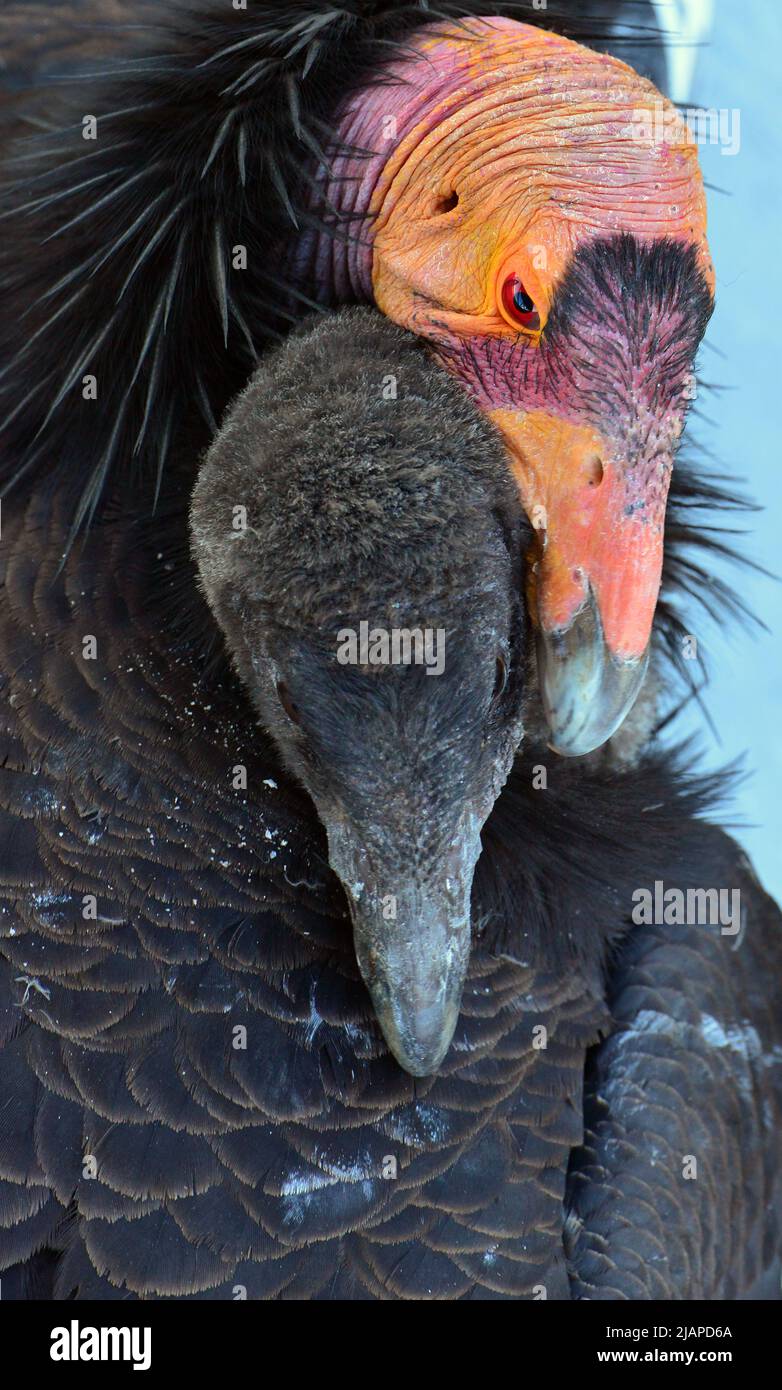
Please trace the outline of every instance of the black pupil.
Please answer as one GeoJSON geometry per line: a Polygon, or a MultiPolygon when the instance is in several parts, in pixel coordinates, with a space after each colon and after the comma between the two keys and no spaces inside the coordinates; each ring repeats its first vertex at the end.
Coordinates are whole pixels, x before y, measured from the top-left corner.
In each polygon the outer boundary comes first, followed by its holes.
{"type": "Polygon", "coordinates": [[[519,286],[515,291],[513,297],[513,302],[514,306],[520,313],[527,314],[532,312],[534,308],[533,302],[522,286],[519,286]]]}

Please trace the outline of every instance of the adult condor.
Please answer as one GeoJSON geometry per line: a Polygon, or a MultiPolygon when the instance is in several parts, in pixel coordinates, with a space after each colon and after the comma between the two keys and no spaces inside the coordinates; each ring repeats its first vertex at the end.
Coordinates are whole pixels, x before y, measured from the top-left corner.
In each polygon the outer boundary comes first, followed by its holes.
{"type": "MultiPolygon", "coordinates": [[[[344,92],[338,64],[385,82],[388,38],[418,63],[422,9],[353,6],[333,47],[326,10],[265,7],[271,31],[202,11],[165,54],[112,81],[111,143],[61,171],[61,138],[51,132],[22,154],[3,285],[9,305],[3,450],[10,485],[3,516],[3,918],[0,1155],[4,1296],[71,1298],[184,1297],[289,1299],[771,1297],[779,1295],[779,1193],[772,1138],[780,1109],[779,919],[735,845],[700,817],[718,791],[647,745],[677,620],[658,608],[659,671],[643,678],[649,630],[612,649],[633,589],[649,625],[662,561],[670,593],[698,576],[680,546],[706,540],[684,524],[685,506],[709,499],[685,473],[675,480],[667,549],[641,546],[640,570],[619,523],[616,584],[605,552],[578,549],[577,506],[556,439],[588,436],[586,487],[636,488],[637,512],[659,510],[711,291],[701,224],[639,236],[632,226],[593,227],[557,268],[552,303],[492,276],[506,314],[539,315],[512,339],[519,380],[546,396],[538,471],[528,469],[530,401],[488,402],[479,381],[508,381],[504,328],[475,333],[476,379],[466,371],[440,307],[410,320],[401,300],[327,316],[267,350],[300,310],[342,297],[321,275],[323,226],[310,201],[325,192],[309,161],[302,87],[319,70],[325,108],[344,92]],[[444,632],[446,660],[436,679],[419,665],[340,664],[338,636],[361,625],[444,632]],[[599,298],[610,339],[601,375],[618,422],[625,351],[633,364],[654,325],[637,392],[626,392],[635,452],[623,479],[605,409],[573,356],[594,346],[599,298]],[[218,125],[200,82],[251,86],[268,67],[277,84],[255,109],[247,91],[218,125]],[[584,580],[580,601],[557,586],[557,538],[584,580]],[[546,748],[579,721],[588,755],[564,760],[546,748]],[[202,118],[206,148],[198,168],[183,161],[202,118]]],[[[329,232],[359,254],[367,208],[355,237],[339,207],[329,232]]],[[[690,156],[676,146],[694,217],[700,195],[690,156]]],[[[445,45],[489,41],[470,26],[445,45]]]]}
{"type": "MultiPolygon", "coordinates": [[[[692,389],[693,357],[711,311],[713,274],[705,233],[705,200],[695,146],[684,122],[650,82],[618,59],[557,34],[555,13],[525,6],[350,3],[343,7],[297,0],[293,4],[187,5],[166,34],[155,33],[105,84],[76,92],[61,128],[19,155],[4,248],[5,284],[24,306],[8,316],[0,347],[7,365],[2,426],[14,478],[53,458],[80,484],[73,534],[101,505],[109,472],[146,476],[162,470],[182,430],[209,432],[268,342],[311,306],[367,301],[421,336],[502,432],[526,512],[536,528],[526,572],[551,741],[563,754],[585,754],[616,730],[642,684],[661,573],[665,504],[674,456],[692,389]],[[101,412],[113,421],[108,438],[93,428],[98,390],[101,412]],[[115,350],[121,340],[128,372],[115,370],[115,350]]],[[[591,20],[591,4],[564,9],[558,27],[605,40],[613,24],[591,20]]]]}

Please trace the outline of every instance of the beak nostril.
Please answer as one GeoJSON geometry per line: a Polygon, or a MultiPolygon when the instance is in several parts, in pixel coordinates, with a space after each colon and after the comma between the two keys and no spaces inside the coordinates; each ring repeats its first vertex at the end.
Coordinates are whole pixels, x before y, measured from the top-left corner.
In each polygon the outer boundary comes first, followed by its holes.
{"type": "Polygon", "coordinates": [[[598,487],[602,482],[604,474],[604,470],[602,460],[598,454],[592,454],[586,461],[585,471],[588,485],[591,487],[598,487]]]}

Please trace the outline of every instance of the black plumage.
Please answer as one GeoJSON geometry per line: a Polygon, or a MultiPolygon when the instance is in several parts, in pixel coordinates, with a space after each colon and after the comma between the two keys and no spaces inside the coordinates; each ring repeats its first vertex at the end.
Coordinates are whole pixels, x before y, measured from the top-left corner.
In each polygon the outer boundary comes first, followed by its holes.
{"type": "MultiPolygon", "coordinates": [[[[168,309],[173,356],[153,345],[166,311],[153,275],[166,232],[152,248],[122,336],[133,369],[113,375],[99,425],[63,400],[42,432],[41,406],[82,362],[88,335],[119,328],[104,316],[146,242],[129,237],[110,262],[49,296],[58,307],[84,292],[26,356],[6,342],[3,366],[32,393],[2,437],[6,476],[28,468],[3,510],[3,705],[0,1122],[0,1240],[5,1296],[233,1298],[238,1285],[252,1298],[662,1298],[779,1296],[779,1192],[772,1139],[781,1109],[779,918],[735,844],[701,818],[721,789],[682,770],[669,754],[619,749],[572,763],[553,758],[537,739],[531,687],[528,736],[487,826],[472,899],[476,939],[455,1044],[436,1077],[414,1081],[389,1056],[355,963],[344,899],[328,867],[323,832],[220,654],[220,640],[187,558],[187,496],[212,424],[255,364],[218,272],[168,309]],[[679,888],[740,888],[745,915],[737,938],[707,927],[631,927],[632,893],[659,880],[679,888]],[[139,470],[107,466],[127,457],[140,437],[139,470]],[[94,510],[91,528],[74,546],[74,523],[94,510]],[[247,792],[231,785],[237,764],[247,768],[247,792]],[[686,1155],[698,1158],[698,1180],[682,1176],[686,1155]],[[84,638],[97,638],[97,660],[85,659],[84,638]],[[547,768],[548,789],[536,789],[533,769],[547,768]],[[233,1047],[235,1028],[247,1027],[247,1049],[233,1047]]],[[[34,279],[43,295],[75,264],[72,241],[57,258],[28,254],[7,263],[6,292],[22,313],[34,279]]],[[[683,474],[674,498],[669,594],[687,579],[690,501],[719,501],[683,474]]],[[[213,221],[223,185],[212,191],[207,236],[188,220],[199,264],[219,266],[223,232],[213,221]]],[[[204,121],[207,174],[236,182],[223,157],[229,136],[204,121]]],[[[263,277],[236,307],[245,322],[266,324],[263,277]]],[[[351,326],[331,324],[336,361],[348,361],[351,326]]],[[[351,410],[341,431],[360,446],[362,423],[351,410]]],[[[110,222],[119,241],[134,221],[113,208],[110,222]]],[[[676,620],[663,614],[659,631],[673,644],[676,620]]],[[[441,377],[428,367],[433,415],[441,377]]],[[[215,45],[215,32],[202,24],[198,43],[215,45]]],[[[393,349],[378,327],[381,362],[393,349]]],[[[269,148],[289,149],[276,127],[269,148]]],[[[74,193],[70,218],[86,210],[74,193]]],[[[400,26],[421,18],[410,5],[400,26]]],[[[44,175],[47,196],[61,175],[44,175]]]]}
{"type": "MultiPolygon", "coordinates": [[[[518,1297],[595,1297],[735,1297],[779,1276],[771,1137],[779,1109],[778,918],[735,845],[696,815],[714,801],[715,785],[687,778],[660,753],[620,771],[605,756],[572,763],[549,756],[531,735],[486,828],[472,904],[476,938],[456,1041],[437,1077],[415,1082],[389,1058],[356,968],[342,896],[328,870],[322,831],[227,672],[205,683],[199,643],[172,643],[153,600],[171,574],[166,518],[151,524],[146,509],[106,516],[59,569],[70,516],[57,490],[37,490],[6,524],[2,644],[9,670],[3,776],[5,1044],[0,1072],[7,1263],[42,1256],[54,1297],[192,1296],[290,1298],[518,1297]],[[709,927],[628,929],[632,892],[659,879],[684,890],[711,884],[741,888],[747,920],[738,940],[709,927]],[[83,634],[98,635],[98,661],[81,659],[83,634]],[[684,1155],[698,1157],[699,1181],[682,1180],[684,1155]],[[247,792],[232,790],[235,765],[247,767],[247,792]],[[548,768],[548,790],[535,790],[533,768],[548,768]],[[247,1050],[233,1050],[235,1027],[248,1028],[247,1050]],[[538,1027],[548,1029],[548,1047],[531,1046],[538,1027]],[[609,1032],[586,1072],[586,1051],[609,1032]]],[[[320,330],[336,364],[348,364],[351,341],[366,361],[366,341],[352,325],[320,330]]],[[[357,428],[354,399],[343,432],[357,428]]]]}

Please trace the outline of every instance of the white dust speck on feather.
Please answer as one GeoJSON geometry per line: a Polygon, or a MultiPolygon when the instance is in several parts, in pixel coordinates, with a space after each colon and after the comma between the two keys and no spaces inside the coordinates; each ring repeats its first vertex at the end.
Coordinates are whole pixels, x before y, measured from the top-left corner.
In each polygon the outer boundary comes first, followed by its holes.
{"type": "Polygon", "coordinates": [[[655,1010],[640,1010],[634,1017],[630,1026],[612,1036],[613,1045],[621,1048],[633,1044],[640,1035],[651,1034],[666,1036],[689,1050],[698,1036],[709,1048],[727,1049],[749,1060],[759,1058],[762,1053],[762,1046],[756,1029],[748,1024],[723,1024],[708,1014],[702,1014],[698,1026],[655,1010]]]}
{"type": "Polygon", "coordinates": [[[384,1129],[391,1137],[411,1148],[419,1149],[446,1143],[450,1137],[451,1127],[448,1115],[438,1108],[423,1102],[416,1102],[390,1114],[384,1121],[384,1129]]]}
{"type": "Polygon", "coordinates": [[[700,1030],[701,1036],[710,1047],[727,1048],[749,1059],[759,1058],[762,1054],[762,1046],[756,1029],[748,1023],[724,1026],[711,1016],[703,1014],[701,1018],[700,1030]]]}

